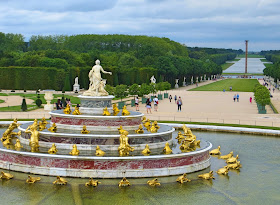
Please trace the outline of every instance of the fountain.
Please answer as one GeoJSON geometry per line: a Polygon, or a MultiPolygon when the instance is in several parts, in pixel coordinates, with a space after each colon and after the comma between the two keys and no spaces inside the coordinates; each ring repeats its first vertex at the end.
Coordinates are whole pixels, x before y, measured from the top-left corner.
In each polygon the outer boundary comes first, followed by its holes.
{"type": "MultiPolygon", "coordinates": [[[[210,158],[209,151],[212,146],[209,142],[196,138],[187,127],[183,127],[184,133],[183,148],[173,141],[172,136],[175,129],[169,126],[155,122],[151,124],[147,119],[142,121],[143,115],[141,112],[127,111],[125,106],[123,110],[116,110],[111,101],[115,97],[108,94],[104,88],[104,81],[102,80],[100,71],[104,73],[112,74],[103,70],[98,59],[89,74],[90,82],[89,89],[79,96],[81,103],[81,107],[74,110],[68,107],[64,110],[50,111],[51,121],[48,125],[45,121],[40,124],[40,132],[37,120],[32,123],[27,123],[19,126],[20,133],[13,133],[11,129],[9,132],[15,134],[19,134],[20,143],[23,147],[19,151],[8,149],[0,148],[0,168],[10,170],[43,175],[73,177],[114,178],[143,177],[153,177],[174,175],[178,175],[202,170],[210,166],[210,158]]],[[[14,127],[18,126],[14,121],[14,127]]]]}

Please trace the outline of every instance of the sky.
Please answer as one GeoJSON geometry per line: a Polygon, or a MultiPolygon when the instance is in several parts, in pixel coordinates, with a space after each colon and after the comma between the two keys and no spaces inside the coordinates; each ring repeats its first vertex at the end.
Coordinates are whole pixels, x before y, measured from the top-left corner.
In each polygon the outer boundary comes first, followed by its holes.
{"type": "Polygon", "coordinates": [[[245,40],[249,40],[249,51],[274,50],[280,50],[280,11],[280,0],[47,0],[43,1],[35,0],[0,0],[0,32],[7,33],[19,33],[24,35],[26,42],[33,35],[56,35],[95,34],[117,34],[140,35],[166,37],[191,47],[196,47],[229,48],[245,50],[245,40]]]}

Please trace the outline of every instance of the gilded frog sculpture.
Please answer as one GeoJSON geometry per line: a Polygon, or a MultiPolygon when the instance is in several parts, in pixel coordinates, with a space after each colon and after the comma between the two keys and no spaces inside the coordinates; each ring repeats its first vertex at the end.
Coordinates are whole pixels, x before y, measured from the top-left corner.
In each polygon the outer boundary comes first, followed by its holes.
{"type": "Polygon", "coordinates": [[[111,115],[110,112],[109,112],[107,107],[106,106],[103,110],[103,116],[110,116],[111,115]]]}
{"type": "Polygon", "coordinates": [[[157,178],[155,178],[146,182],[148,183],[147,184],[151,186],[160,186],[161,185],[157,178]]]}
{"type": "Polygon", "coordinates": [[[210,151],[210,155],[220,155],[221,154],[220,150],[220,146],[219,145],[217,149],[214,149],[210,151]]]}
{"type": "Polygon", "coordinates": [[[140,124],[138,129],[134,131],[136,132],[135,133],[139,134],[143,134],[144,132],[142,124],[140,124]]]}
{"type": "Polygon", "coordinates": [[[149,155],[150,155],[151,151],[150,152],[149,146],[150,145],[146,144],[145,148],[141,153],[146,156],[149,155]]]}
{"type": "Polygon", "coordinates": [[[41,178],[39,177],[31,177],[29,174],[28,177],[26,181],[26,183],[34,183],[41,180],[41,178]]]}
{"type": "Polygon", "coordinates": [[[124,105],[122,111],[122,115],[125,116],[130,115],[130,112],[127,110],[126,105],[124,105]]]}
{"type": "Polygon", "coordinates": [[[48,151],[49,154],[56,154],[58,151],[55,144],[53,142],[52,146],[48,151]]]}
{"type": "Polygon", "coordinates": [[[172,153],[172,149],[170,147],[168,141],[165,145],[165,146],[163,150],[164,153],[167,154],[171,154],[172,153]]]}
{"type": "Polygon", "coordinates": [[[91,131],[87,130],[86,125],[83,125],[83,127],[81,133],[82,134],[89,134],[90,132],[91,131]]]}
{"type": "Polygon", "coordinates": [[[66,185],[67,184],[67,180],[59,176],[57,176],[57,179],[52,183],[55,184],[62,185],[66,185]]]}
{"type": "Polygon", "coordinates": [[[104,156],[106,153],[100,149],[100,148],[97,144],[96,149],[96,156],[104,156]]]}
{"type": "Polygon", "coordinates": [[[185,182],[190,182],[191,180],[187,178],[187,174],[185,172],[183,175],[178,177],[176,180],[178,182],[182,184],[185,182]]]}
{"type": "Polygon", "coordinates": [[[119,182],[118,186],[119,184],[119,188],[120,187],[130,186],[130,182],[125,178],[127,177],[123,177],[123,179],[119,182]]]}
{"type": "Polygon", "coordinates": [[[85,183],[85,186],[91,186],[96,187],[102,182],[100,182],[97,180],[93,180],[93,178],[91,178],[90,177],[89,182],[85,183]]]}

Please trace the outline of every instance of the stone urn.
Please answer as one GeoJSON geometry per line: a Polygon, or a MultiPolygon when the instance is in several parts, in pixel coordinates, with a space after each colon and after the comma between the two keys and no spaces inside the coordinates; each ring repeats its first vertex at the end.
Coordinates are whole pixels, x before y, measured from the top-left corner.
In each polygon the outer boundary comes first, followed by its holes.
{"type": "Polygon", "coordinates": [[[45,99],[47,103],[44,107],[44,110],[50,111],[54,110],[54,107],[52,103],[51,105],[51,101],[52,101],[54,97],[53,96],[54,90],[44,90],[45,92],[44,99],[45,99]]]}

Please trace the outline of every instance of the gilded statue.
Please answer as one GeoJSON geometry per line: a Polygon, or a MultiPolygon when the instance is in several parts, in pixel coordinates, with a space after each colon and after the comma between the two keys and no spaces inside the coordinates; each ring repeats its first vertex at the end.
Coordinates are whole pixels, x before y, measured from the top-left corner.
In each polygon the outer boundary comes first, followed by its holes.
{"type": "Polygon", "coordinates": [[[42,122],[43,125],[44,123],[45,127],[48,123],[45,118],[46,117],[43,117],[41,122],[42,122]]]}
{"type": "Polygon", "coordinates": [[[168,141],[165,145],[165,146],[163,150],[164,153],[167,154],[171,154],[172,153],[172,149],[170,147],[168,141]]]}
{"type": "Polygon", "coordinates": [[[55,184],[62,185],[66,185],[67,184],[67,180],[59,176],[57,176],[57,179],[52,183],[55,184]]]}
{"type": "MultiPolygon", "coordinates": [[[[159,126],[153,122],[151,128],[150,126],[150,131],[151,133],[155,133],[159,130],[158,129],[159,126]]],[[[155,120],[155,122],[156,122],[156,121],[155,120]]]]}
{"type": "Polygon", "coordinates": [[[144,132],[142,124],[140,124],[138,129],[134,131],[136,132],[135,133],[139,134],[143,134],[144,132]]]}
{"type": "Polygon", "coordinates": [[[13,135],[17,135],[19,136],[21,135],[21,131],[17,132],[14,132],[12,131],[18,127],[21,124],[17,123],[17,119],[15,118],[13,122],[11,123],[7,129],[3,134],[1,140],[4,143],[8,138],[8,141],[4,144],[10,144],[11,142],[11,138],[12,140],[13,135]]]}
{"type": "Polygon", "coordinates": [[[130,112],[127,110],[126,105],[124,105],[122,111],[122,115],[125,116],[130,115],[130,112]]]}
{"type": "Polygon", "coordinates": [[[147,120],[145,116],[144,117],[143,115],[142,121],[143,125],[147,120]]]}
{"type": "Polygon", "coordinates": [[[181,143],[185,138],[181,132],[179,131],[177,136],[176,139],[177,139],[179,144],[181,144],[181,143]]]}
{"type": "Polygon", "coordinates": [[[191,141],[190,143],[189,141],[184,139],[183,141],[182,139],[182,143],[179,148],[181,149],[179,150],[186,151],[190,151],[190,145],[191,141]]]}
{"type": "Polygon", "coordinates": [[[52,146],[48,151],[49,154],[56,154],[58,151],[56,147],[55,143],[53,143],[52,146]]]}
{"type": "Polygon", "coordinates": [[[220,155],[221,154],[220,150],[220,146],[219,145],[217,149],[214,149],[210,151],[210,155],[220,155]]]}
{"type": "Polygon", "coordinates": [[[39,150],[39,132],[36,128],[38,127],[36,126],[29,126],[25,131],[25,133],[31,133],[30,140],[29,138],[30,143],[29,141],[29,146],[31,147],[31,151],[34,152],[38,152],[39,150]]]}
{"type": "Polygon", "coordinates": [[[146,143],[145,148],[141,153],[146,156],[150,155],[151,151],[150,151],[148,143],[147,145],[146,143]]]}
{"type": "Polygon", "coordinates": [[[54,132],[54,134],[57,130],[56,124],[54,122],[51,127],[48,129],[50,132],[54,132]]]}
{"type": "Polygon", "coordinates": [[[79,107],[75,106],[75,110],[73,111],[72,115],[81,115],[80,110],[79,112],[79,107]]]}
{"type": "Polygon", "coordinates": [[[114,105],[113,103],[113,115],[116,116],[120,111],[115,103],[114,105]]]}
{"type": "Polygon", "coordinates": [[[242,166],[240,163],[240,161],[235,162],[237,163],[231,164],[226,165],[231,169],[239,170],[242,166]]]}
{"type": "Polygon", "coordinates": [[[97,180],[93,180],[93,178],[91,178],[90,177],[89,182],[85,183],[85,186],[91,186],[96,187],[102,182],[100,182],[97,180]]]}
{"type": "Polygon", "coordinates": [[[47,128],[45,124],[41,121],[39,123],[39,131],[42,131],[47,128]]]}
{"type": "Polygon", "coordinates": [[[120,187],[130,186],[130,182],[125,178],[127,177],[123,177],[123,179],[119,182],[118,186],[119,184],[119,188],[120,187]]]}
{"type": "Polygon", "coordinates": [[[149,132],[150,130],[151,124],[149,119],[148,118],[144,124],[144,126],[149,132]]]}
{"type": "Polygon", "coordinates": [[[112,75],[112,73],[110,72],[104,71],[101,65],[99,60],[96,60],[95,63],[97,65],[94,65],[89,73],[89,79],[90,83],[89,85],[89,89],[82,94],[85,96],[108,96],[108,94],[104,88],[105,86],[105,84],[101,77],[101,72],[103,73],[112,75]]]}
{"type": "Polygon", "coordinates": [[[72,150],[69,154],[73,156],[78,156],[80,152],[79,151],[77,148],[77,145],[75,144],[72,146],[73,148],[72,150]]]}
{"type": "Polygon", "coordinates": [[[100,148],[97,144],[96,149],[96,156],[104,156],[106,153],[100,149],[100,148]]]}
{"type": "Polygon", "coordinates": [[[128,156],[129,154],[129,152],[133,152],[134,151],[134,147],[131,147],[128,142],[128,136],[127,138],[128,133],[125,129],[121,134],[119,139],[120,143],[120,146],[118,147],[119,155],[122,156],[128,156]]]}
{"type": "Polygon", "coordinates": [[[15,149],[17,150],[21,148],[23,148],[23,146],[21,144],[19,139],[16,140],[15,149]]]}
{"type": "Polygon", "coordinates": [[[178,177],[176,180],[178,182],[182,184],[185,182],[190,182],[191,180],[187,178],[187,174],[185,172],[183,175],[178,177]]]}
{"type": "Polygon", "coordinates": [[[36,119],[35,118],[33,124],[28,126],[28,128],[34,127],[34,129],[38,130],[38,120],[36,119]]]}
{"type": "Polygon", "coordinates": [[[83,130],[82,128],[81,134],[89,134],[91,132],[87,130],[86,125],[83,125],[83,130]]]}
{"type": "Polygon", "coordinates": [[[207,173],[203,174],[197,176],[200,178],[207,179],[207,180],[211,179],[215,179],[215,177],[213,175],[213,171],[208,172],[210,173],[207,173]]]}
{"type": "Polygon", "coordinates": [[[3,179],[8,179],[8,180],[13,178],[14,176],[12,174],[3,172],[2,170],[1,173],[0,178],[3,179]]]}
{"type": "Polygon", "coordinates": [[[148,183],[147,184],[151,186],[160,186],[161,185],[157,178],[155,178],[146,182],[148,183]]]}
{"type": "Polygon", "coordinates": [[[229,168],[230,167],[226,166],[222,168],[221,168],[216,171],[217,174],[224,175],[228,175],[229,168]]]}
{"type": "Polygon", "coordinates": [[[69,104],[67,104],[65,109],[63,110],[64,114],[71,114],[71,112],[72,112],[69,104]]]}
{"type": "Polygon", "coordinates": [[[237,161],[239,158],[239,157],[237,154],[236,157],[232,157],[226,160],[226,163],[231,164],[237,163],[237,161]]]}
{"type": "Polygon", "coordinates": [[[158,121],[154,121],[153,124],[157,130],[160,128],[160,127],[157,122],[158,121]]]}
{"type": "Polygon", "coordinates": [[[29,174],[28,177],[26,181],[26,183],[34,183],[41,180],[41,178],[39,177],[31,177],[29,174]]]}
{"type": "Polygon", "coordinates": [[[121,124],[119,128],[118,129],[120,135],[121,133],[122,135],[123,131],[125,131],[122,126],[121,124]]]}
{"type": "Polygon", "coordinates": [[[103,116],[110,116],[111,114],[108,110],[108,108],[106,106],[103,110],[103,116]]]}
{"type": "Polygon", "coordinates": [[[232,157],[233,155],[233,151],[230,152],[230,153],[226,155],[220,156],[220,159],[228,159],[232,157]]]}

